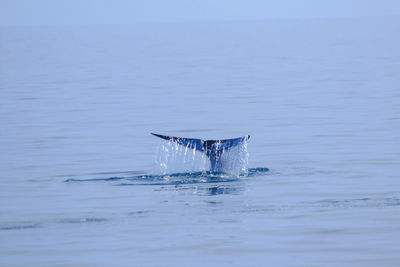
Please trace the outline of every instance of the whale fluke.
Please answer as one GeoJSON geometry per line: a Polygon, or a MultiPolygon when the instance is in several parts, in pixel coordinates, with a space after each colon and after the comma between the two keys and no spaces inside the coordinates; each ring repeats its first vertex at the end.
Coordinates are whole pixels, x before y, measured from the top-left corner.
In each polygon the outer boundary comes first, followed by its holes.
{"type": "Polygon", "coordinates": [[[187,138],[168,136],[152,133],[151,134],[162,139],[172,142],[174,142],[180,145],[203,152],[210,159],[211,167],[211,171],[215,172],[220,171],[222,167],[222,163],[220,160],[221,156],[225,151],[242,143],[250,138],[250,135],[242,137],[230,139],[216,140],[204,140],[192,138],[187,138]]]}

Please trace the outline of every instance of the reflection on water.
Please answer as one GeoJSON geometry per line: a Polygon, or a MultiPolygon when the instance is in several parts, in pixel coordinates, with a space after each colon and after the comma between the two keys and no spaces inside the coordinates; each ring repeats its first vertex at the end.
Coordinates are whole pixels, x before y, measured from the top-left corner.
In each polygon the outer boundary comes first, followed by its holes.
{"type": "Polygon", "coordinates": [[[244,191],[244,184],[235,183],[231,183],[226,185],[222,184],[204,185],[189,185],[181,186],[183,185],[176,186],[170,187],[172,186],[162,186],[154,191],[174,191],[179,192],[185,194],[185,193],[194,195],[203,196],[226,195],[230,194],[231,195],[237,195],[244,191]]]}

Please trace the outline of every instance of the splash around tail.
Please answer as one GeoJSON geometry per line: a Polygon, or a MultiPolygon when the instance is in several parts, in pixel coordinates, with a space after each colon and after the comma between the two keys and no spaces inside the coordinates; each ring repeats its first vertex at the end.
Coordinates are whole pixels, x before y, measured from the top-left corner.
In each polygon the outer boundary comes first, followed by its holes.
{"type": "Polygon", "coordinates": [[[200,166],[200,171],[223,172],[236,175],[238,176],[247,173],[248,154],[247,149],[247,142],[251,135],[231,139],[215,140],[207,140],[160,135],[160,134],[150,133],[153,135],[167,141],[162,144],[162,148],[157,155],[157,163],[163,168],[163,172],[166,173],[172,171],[176,171],[176,165],[185,167],[184,171],[199,171],[200,166]],[[188,154],[192,159],[192,169],[186,166],[188,161],[190,166],[190,159],[187,158],[188,154]],[[200,152],[201,158],[199,161],[196,156],[196,151],[200,152]],[[209,165],[203,160],[206,156],[209,160],[209,165]]]}

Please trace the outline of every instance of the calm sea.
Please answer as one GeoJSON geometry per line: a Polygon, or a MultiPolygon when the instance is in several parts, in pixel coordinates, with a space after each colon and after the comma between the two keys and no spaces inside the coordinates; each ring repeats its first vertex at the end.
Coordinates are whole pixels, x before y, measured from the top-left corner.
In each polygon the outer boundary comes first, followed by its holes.
{"type": "Polygon", "coordinates": [[[52,265],[213,266],[400,266],[400,19],[342,19],[338,20],[286,20],[244,22],[144,24],[121,26],[0,27],[0,265],[48,266],[52,265]],[[149,132],[207,139],[233,138],[250,134],[248,167],[251,172],[247,177],[199,178],[195,175],[163,177],[156,176],[156,157],[160,142],[149,132]]]}

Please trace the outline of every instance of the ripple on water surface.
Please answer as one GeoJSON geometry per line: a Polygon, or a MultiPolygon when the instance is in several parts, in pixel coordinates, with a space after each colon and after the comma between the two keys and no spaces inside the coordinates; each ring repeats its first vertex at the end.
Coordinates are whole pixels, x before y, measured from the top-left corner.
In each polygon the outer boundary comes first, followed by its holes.
{"type": "MultiPolygon", "coordinates": [[[[103,177],[93,178],[70,178],[65,180],[66,183],[81,182],[118,182],[114,185],[125,186],[154,185],[176,185],[193,184],[216,183],[222,183],[239,181],[247,177],[260,176],[267,174],[270,170],[267,168],[250,168],[246,175],[236,176],[224,173],[219,173],[207,171],[201,172],[192,172],[174,173],[166,175],[157,175],[147,174],[120,176],[103,177]]],[[[106,173],[110,175],[115,173],[106,173]]]]}

